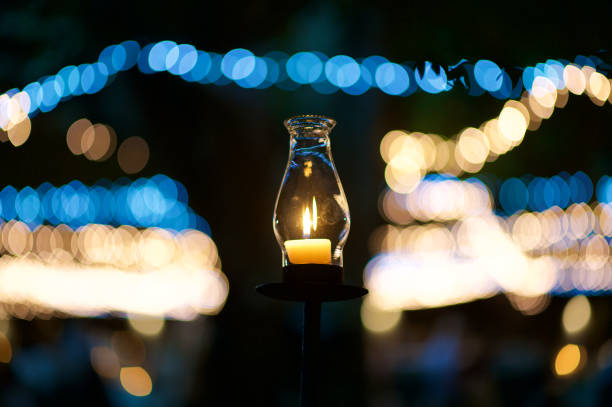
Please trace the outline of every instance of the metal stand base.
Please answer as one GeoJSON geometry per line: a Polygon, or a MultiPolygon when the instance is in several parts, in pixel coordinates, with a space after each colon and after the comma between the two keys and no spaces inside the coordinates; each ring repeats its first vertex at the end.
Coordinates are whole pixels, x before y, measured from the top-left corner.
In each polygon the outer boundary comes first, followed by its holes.
{"type": "Polygon", "coordinates": [[[300,390],[302,407],[317,407],[318,351],[320,336],[321,302],[341,301],[358,298],[368,293],[366,288],[342,284],[342,267],[336,266],[307,264],[307,265],[290,266],[284,267],[283,283],[267,283],[256,286],[256,291],[263,295],[274,299],[304,302],[304,319],[303,323],[301,385],[300,390]]]}

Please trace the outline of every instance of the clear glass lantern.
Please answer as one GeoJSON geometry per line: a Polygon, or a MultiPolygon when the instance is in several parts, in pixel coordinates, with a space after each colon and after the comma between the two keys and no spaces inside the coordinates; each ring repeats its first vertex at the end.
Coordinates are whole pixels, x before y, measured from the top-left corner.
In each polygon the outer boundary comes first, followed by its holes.
{"type": "Polygon", "coordinates": [[[282,261],[283,267],[312,264],[342,267],[343,260],[342,253],[350,227],[350,218],[348,204],[331,155],[329,134],[335,125],[335,121],[327,117],[315,115],[303,115],[288,119],[284,123],[290,135],[290,149],[288,162],[277,198],[273,218],[273,228],[282,252],[282,261]]]}

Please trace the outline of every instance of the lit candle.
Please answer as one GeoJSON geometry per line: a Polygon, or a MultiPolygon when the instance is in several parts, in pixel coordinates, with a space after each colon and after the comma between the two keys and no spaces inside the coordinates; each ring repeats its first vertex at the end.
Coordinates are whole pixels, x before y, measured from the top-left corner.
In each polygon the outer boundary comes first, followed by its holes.
{"type": "Polygon", "coordinates": [[[316,202],[313,196],[313,211],[311,219],[309,208],[306,208],[303,215],[303,233],[304,239],[292,240],[285,241],[284,244],[290,263],[295,264],[331,264],[331,241],[328,239],[310,239],[311,229],[316,231],[317,225],[317,213],[316,202]]]}

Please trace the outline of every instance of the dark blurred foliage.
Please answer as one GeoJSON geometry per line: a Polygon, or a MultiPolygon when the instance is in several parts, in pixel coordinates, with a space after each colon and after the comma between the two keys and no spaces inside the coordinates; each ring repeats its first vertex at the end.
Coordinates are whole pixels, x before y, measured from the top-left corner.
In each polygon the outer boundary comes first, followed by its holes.
{"type": "MultiPolygon", "coordinates": [[[[380,138],[394,127],[453,136],[464,127],[477,125],[499,113],[504,102],[486,95],[472,98],[459,89],[438,95],[416,94],[404,99],[372,90],[358,98],[341,93],[320,96],[307,86],[291,92],[278,89],[246,90],[233,85],[223,86],[190,84],[166,74],[143,75],[135,69],[118,75],[100,94],[80,96],[32,119],[32,136],[21,148],[0,144],[0,168],[4,185],[38,185],[46,180],[59,185],[75,178],[89,184],[103,177],[115,179],[123,175],[115,159],[99,164],[72,155],[65,145],[65,130],[80,117],[113,125],[120,140],[137,134],[150,142],[151,160],[140,176],[163,173],[184,183],[190,195],[190,206],[209,221],[231,287],[228,303],[218,316],[207,318],[207,350],[191,356],[194,347],[180,347],[185,337],[202,337],[201,324],[176,322],[168,325],[164,338],[176,367],[176,377],[188,378],[184,401],[164,405],[293,405],[297,404],[301,311],[298,305],[275,302],[255,295],[255,284],[280,279],[280,254],[271,227],[272,208],[288,152],[288,137],[281,120],[298,113],[323,113],[339,121],[332,135],[333,154],[351,207],[352,227],[345,255],[347,281],[358,284],[368,258],[367,239],[373,228],[383,222],[377,211],[377,198],[384,186],[383,164],[378,152],[380,138]],[[182,363],[194,356],[197,363],[182,363]]],[[[261,55],[274,49],[289,52],[311,50],[362,57],[378,54],[397,62],[430,60],[442,64],[487,57],[503,66],[524,66],[554,58],[572,59],[579,54],[589,55],[610,46],[611,3],[485,3],[471,7],[466,3],[404,2],[377,4],[361,1],[302,3],[264,1],[242,4],[235,2],[5,2],[0,13],[0,87],[19,87],[68,65],[94,61],[105,46],[131,38],[145,44],[165,39],[191,43],[201,49],[223,53],[241,46],[261,55]]],[[[556,299],[544,313],[530,319],[514,311],[503,297],[452,308],[406,313],[399,338],[372,344],[361,329],[358,301],[324,306],[322,333],[322,405],[531,405],[597,405],[580,403],[596,387],[596,379],[556,382],[550,367],[552,352],[564,343],[559,320],[564,299],[556,299]],[[435,339],[439,331],[442,348],[466,340],[476,356],[469,364],[444,364],[426,371],[409,363],[391,376],[368,370],[379,356],[407,346],[435,339]]],[[[594,179],[609,172],[611,106],[596,107],[585,97],[571,97],[567,107],[558,111],[515,150],[483,169],[502,178],[528,173],[549,176],[562,171],[585,171],[594,179]]],[[[82,364],[49,389],[30,388],[9,366],[0,367],[4,393],[13,405],[137,405],[135,401],[108,398],[89,364],[85,339],[92,331],[124,329],[126,323],[119,319],[16,322],[22,351],[54,347],[59,365],[72,358],[82,364]],[[48,333],[60,324],[62,334],[48,333]]],[[[600,322],[587,346],[597,347],[610,335],[607,298],[596,298],[593,311],[600,322]]],[[[158,390],[170,387],[154,377],[153,405],[158,390]]]]}

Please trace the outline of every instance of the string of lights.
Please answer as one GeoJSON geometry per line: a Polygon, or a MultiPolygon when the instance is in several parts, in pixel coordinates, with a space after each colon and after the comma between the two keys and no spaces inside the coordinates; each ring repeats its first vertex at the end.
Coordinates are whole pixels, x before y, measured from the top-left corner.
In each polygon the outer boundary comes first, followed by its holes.
{"type": "Polygon", "coordinates": [[[10,185],[0,190],[0,300],[4,312],[20,318],[60,314],[87,316],[100,315],[112,312],[140,314],[193,320],[198,314],[217,314],[227,298],[229,284],[222,272],[216,246],[211,238],[209,225],[189,207],[187,191],[181,183],[161,174],[152,177],[133,180],[122,178],[114,182],[102,180],[89,187],[76,180],[58,187],[46,182],[36,188],[27,186],[19,190],[10,185]],[[145,286],[148,294],[143,296],[133,295],[145,286]]]}
{"type": "Polygon", "coordinates": [[[222,307],[227,297],[229,285],[221,270],[216,245],[209,236],[199,230],[188,230],[175,234],[165,229],[151,228],[140,230],[130,226],[113,227],[109,225],[89,224],[74,231],[64,223],[57,226],[42,225],[32,230],[23,222],[12,220],[0,226],[0,300],[3,312],[27,320],[35,316],[67,315],[92,316],[114,313],[129,313],[190,320],[201,314],[216,314],[222,307]],[[137,295],[144,289],[147,295],[137,295]]]}
{"type": "Polygon", "coordinates": [[[33,229],[43,224],[59,225],[65,224],[74,229],[93,223],[115,225],[129,225],[137,227],[159,227],[179,232],[188,229],[196,229],[210,234],[208,223],[188,206],[188,195],[186,189],[181,183],[162,174],[158,174],[150,178],[142,178],[132,181],[127,178],[122,178],[114,182],[104,179],[89,187],[77,180],[58,187],[46,182],[35,188],[27,186],[19,190],[9,184],[0,191],[0,217],[6,221],[20,220],[33,229]]]}
{"type": "Polygon", "coordinates": [[[586,70],[596,74],[594,83],[589,79],[584,86],[598,88],[594,93],[596,99],[605,101],[610,93],[610,80],[600,81],[612,66],[605,56],[577,56],[573,62],[553,59],[524,68],[504,68],[489,60],[479,60],[472,64],[464,59],[454,65],[443,67],[428,61],[421,64],[392,62],[380,55],[359,59],[345,55],[327,56],[318,51],[290,54],[274,51],[262,56],[255,56],[251,51],[240,48],[221,54],[199,50],[191,44],[178,44],[172,41],[162,41],[141,47],[138,42],[130,40],[106,47],[100,54],[97,62],[66,66],[54,74],[28,84],[22,89],[13,88],[0,95],[0,126],[16,146],[26,141],[31,128],[29,117],[53,110],[59,103],[80,95],[97,93],[108,85],[112,76],[135,67],[145,74],[167,72],[191,83],[225,85],[233,82],[243,88],[264,89],[274,85],[284,90],[294,90],[303,85],[310,85],[317,93],[330,94],[340,90],[351,95],[361,95],[371,89],[378,89],[387,95],[408,96],[417,91],[436,94],[459,88],[467,90],[468,94],[476,96],[486,93],[500,99],[518,98],[526,90],[537,95],[549,87],[559,90],[576,88],[576,71],[586,70]]]}
{"type": "Polygon", "coordinates": [[[389,189],[381,193],[380,213],[393,224],[406,226],[385,225],[371,235],[371,244],[374,255],[365,270],[364,279],[372,297],[362,307],[363,321],[374,321],[392,318],[397,323],[399,310],[444,306],[492,296],[504,292],[518,311],[529,314],[541,312],[548,302],[540,299],[549,294],[612,292],[612,263],[610,259],[610,203],[612,196],[611,179],[604,175],[595,186],[588,176],[581,172],[571,175],[563,172],[550,178],[526,176],[498,182],[490,177],[481,177],[489,186],[476,177],[461,181],[457,177],[464,173],[479,173],[486,164],[521,144],[527,130],[536,131],[543,120],[551,117],[554,109],[565,107],[570,94],[579,95],[586,94],[595,105],[602,106],[608,101],[612,102],[610,79],[590,66],[579,67],[569,64],[562,67],[562,83],[551,74],[535,74],[529,90],[522,93],[520,100],[508,100],[498,116],[475,127],[464,128],[456,137],[444,138],[438,135],[394,130],[384,135],[380,147],[381,156],[386,163],[385,179],[389,189]],[[595,188],[597,201],[588,206],[595,188]],[[431,222],[421,226],[415,222],[431,222]],[[494,213],[496,203],[501,207],[494,213]]]}

